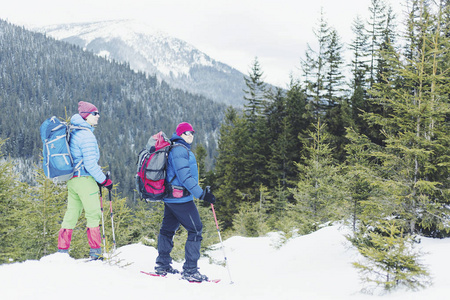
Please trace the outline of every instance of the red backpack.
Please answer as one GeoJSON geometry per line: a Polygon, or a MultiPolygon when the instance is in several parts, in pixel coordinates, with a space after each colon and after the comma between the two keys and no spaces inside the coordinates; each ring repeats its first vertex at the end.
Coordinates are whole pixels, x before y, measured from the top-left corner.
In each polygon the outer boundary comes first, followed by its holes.
{"type": "Polygon", "coordinates": [[[151,136],[146,146],[139,154],[137,165],[136,184],[136,188],[140,195],[140,197],[148,202],[156,201],[160,201],[167,195],[166,190],[165,181],[168,155],[171,148],[171,142],[167,137],[163,131],[151,136]]]}

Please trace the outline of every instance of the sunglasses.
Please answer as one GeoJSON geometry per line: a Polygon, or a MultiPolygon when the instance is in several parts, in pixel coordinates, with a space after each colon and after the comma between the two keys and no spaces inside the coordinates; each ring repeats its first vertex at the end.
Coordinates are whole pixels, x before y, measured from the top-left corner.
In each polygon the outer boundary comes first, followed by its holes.
{"type": "Polygon", "coordinates": [[[88,113],[93,115],[94,116],[100,115],[99,114],[99,112],[95,111],[93,112],[80,112],[83,113],[88,113]]]}
{"type": "Polygon", "coordinates": [[[185,131],[184,134],[188,136],[192,136],[191,135],[193,136],[195,132],[193,131],[185,131]]]}

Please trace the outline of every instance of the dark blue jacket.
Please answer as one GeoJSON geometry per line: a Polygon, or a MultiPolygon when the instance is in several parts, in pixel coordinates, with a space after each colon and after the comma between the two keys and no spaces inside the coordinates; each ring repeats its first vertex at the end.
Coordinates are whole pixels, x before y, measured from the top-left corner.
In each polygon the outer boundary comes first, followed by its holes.
{"type": "Polygon", "coordinates": [[[194,196],[199,199],[203,193],[202,189],[198,184],[198,168],[195,156],[190,149],[191,145],[187,143],[180,137],[174,133],[171,140],[174,145],[169,153],[166,180],[167,183],[172,182],[168,185],[183,187],[189,192],[188,195],[177,198],[173,197],[171,194],[167,197],[163,200],[168,203],[185,203],[193,200],[194,196]],[[183,145],[181,146],[175,146],[177,145],[183,145]]]}

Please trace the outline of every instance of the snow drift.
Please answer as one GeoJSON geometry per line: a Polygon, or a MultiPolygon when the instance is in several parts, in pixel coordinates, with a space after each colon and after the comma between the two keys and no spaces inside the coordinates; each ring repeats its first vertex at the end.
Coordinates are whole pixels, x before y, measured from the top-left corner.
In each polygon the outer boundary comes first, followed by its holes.
{"type": "MultiPolygon", "coordinates": [[[[199,261],[200,272],[212,278],[221,278],[221,283],[188,283],[175,275],[167,278],[152,277],[140,273],[141,270],[152,271],[157,253],[155,248],[137,244],[128,245],[117,249],[114,264],[96,261],[76,260],[64,254],[55,253],[38,260],[0,266],[0,299],[184,299],[209,300],[232,299],[372,299],[376,296],[360,293],[363,287],[356,269],[352,267],[351,263],[361,258],[358,253],[345,238],[346,229],[338,226],[330,226],[322,229],[312,234],[293,238],[279,248],[279,234],[271,233],[265,237],[255,238],[233,237],[224,241],[231,277],[223,265],[224,255],[219,244],[199,261]]],[[[450,250],[450,239],[436,240],[422,237],[422,243],[417,246],[426,254],[423,261],[432,275],[434,284],[426,289],[415,292],[400,289],[381,297],[387,299],[443,299],[450,294],[449,273],[450,261],[446,258],[450,250]]],[[[174,263],[174,267],[181,269],[182,263],[174,263]]]]}

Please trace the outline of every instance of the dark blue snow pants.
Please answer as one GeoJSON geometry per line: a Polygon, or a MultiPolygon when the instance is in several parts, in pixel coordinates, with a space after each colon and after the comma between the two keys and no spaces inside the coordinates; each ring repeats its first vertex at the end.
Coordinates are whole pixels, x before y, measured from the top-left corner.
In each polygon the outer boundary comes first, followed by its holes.
{"type": "Polygon", "coordinates": [[[157,267],[167,268],[172,262],[170,254],[173,247],[173,236],[181,224],[187,231],[188,235],[185,247],[185,262],[183,266],[183,270],[197,268],[197,262],[200,257],[200,249],[202,237],[202,230],[203,226],[196,206],[193,200],[185,203],[165,203],[164,211],[164,215],[158,238],[158,256],[156,260],[157,267]]]}

